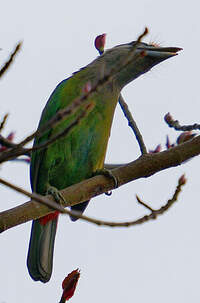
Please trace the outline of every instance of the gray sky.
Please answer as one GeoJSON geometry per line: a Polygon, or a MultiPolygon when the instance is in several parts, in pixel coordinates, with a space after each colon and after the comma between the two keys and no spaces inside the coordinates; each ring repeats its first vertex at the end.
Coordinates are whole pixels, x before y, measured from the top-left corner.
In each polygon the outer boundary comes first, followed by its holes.
{"type": "MultiPolygon", "coordinates": [[[[59,82],[94,59],[98,55],[92,44],[98,34],[107,33],[107,48],[135,40],[147,25],[151,33],[144,40],[159,43],[163,46],[178,46],[184,49],[179,55],[161,64],[126,87],[123,93],[144,136],[148,148],[153,148],[160,143],[164,146],[166,133],[173,141],[178,135],[167,127],[163,121],[163,117],[169,110],[174,117],[184,123],[199,122],[199,56],[198,52],[200,44],[199,9],[198,1],[132,1],[89,1],[30,1],[21,0],[17,1],[2,1],[0,24],[0,62],[3,63],[18,40],[24,40],[23,48],[12,67],[0,82],[0,105],[1,119],[6,112],[10,113],[5,135],[12,130],[16,131],[16,140],[22,139],[36,128],[42,110],[50,94],[59,82]]],[[[85,214],[100,218],[114,220],[124,220],[136,218],[145,214],[146,210],[136,204],[135,193],[157,209],[171,197],[181,174],[185,172],[188,182],[182,192],[178,203],[167,213],[155,221],[134,228],[118,229],[100,228],[81,221],[72,224],[66,216],[60,218],[56,240],[53,276],[48,284],[32,281],[28,274],[26,266],[26,258],[30,234],[30,223],[18,226],[0,235],[0,270],[0,302],[58,302],[61,294],[61,282],[68,273],[77,267],[81,268],[81,278],[73,302],[137,302],[141,303],[146,302],[199,302],[200,243],[199,238],[199,159],[197,158],[180,167],[165,171],[145,180],[139,180],[114,191],[111,197],[103,195],[91,201],[85,214]]],[[[138,146],[119,108],[117,108],[107,154],[106,162],[126,162],[136,159],[139,154],[138,146]]],[[[29,190],[29,165],[19,163],[7,163],[1,170],[1,176],[29,190]]],[[[7,209],[27,201],[25,197],[1,186],[1,210],[7,209]]]]}

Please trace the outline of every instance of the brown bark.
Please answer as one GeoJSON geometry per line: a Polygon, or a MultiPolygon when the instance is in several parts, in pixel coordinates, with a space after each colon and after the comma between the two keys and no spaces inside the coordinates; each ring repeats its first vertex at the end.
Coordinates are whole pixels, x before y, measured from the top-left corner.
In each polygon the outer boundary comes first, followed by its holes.
{"type": "MultiPolygon", "coordinates": [[[[112,169],[112,173],[118,180],[119,186],[140,178],[148,177],[158,172],[168,168],[177,166],[181,164],[185,161],[194,157],[200,154],[200,135],[187,142],[170,149],[169,150],[154,154],[146,154],[134,161],[118,168],[112,169]]],[[[61,193],[68,203],[64,206],[74,205],[106,192],[112,190],[114,187],[114,183],[112,179],[101,175],[99,175],[74,185],[62,190],[61,193]]],[[[40,203],[31,200],[21,205],[6,211],[0,213],[0,231],[2,232],[10,228],[45,215],[46,214],[52,212],[52,209],[40,203]]],[[[53,200],[51,196],[46,197],[51,201],[53,200]]]]}

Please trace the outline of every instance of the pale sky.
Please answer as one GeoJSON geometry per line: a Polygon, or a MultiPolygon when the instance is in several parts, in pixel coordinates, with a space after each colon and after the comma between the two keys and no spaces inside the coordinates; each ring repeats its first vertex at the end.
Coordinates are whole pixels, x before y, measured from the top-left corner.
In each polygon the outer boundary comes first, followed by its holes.
{"type": "MultiPolygon", "coordinates": [[[[151,33],[143,40],[159,43],[163,46],[173,46],[182,47],[183,51],[177,56],[162,63],[147,74],[132,82],[122,92],[141,130],[148,148],[151,149],[160,143],[164,146],[167,133],[173,141],[179,135],[164,123],[163,116],[168,112],[185,124],[199,122],[199,54],[200,40],[199,1],[170,1],[165,2],[156,0],[132,1],[125,0],[121,2],[111,1],[45,1],[1,1],[0,36],[0,63],[2,64],[18,41],[23,39],[23,47],[9,71],[0,81],[0,120],[8,111],[10,115],[4,134],[16,131],[16,142],[36,129],[42,110],[50,94],[59,82],[93,60],[98,55],[93,45],[96,35],[107,33],[107,48],[137,39],[147,25],[151,33]]],[[[99,218],[118,221],[135,219],[149,212],[137,205],[135,197],[136,193],[153,207],[158,208],[172,196],[179,177],[185,172],[188,182],[181,194],[179,200],[170,211],[155,221],[136,227],[119,229],[102,228],[80,221],[73,223],[66,217],[60,217],[56,239],[54,259],[54,268],[51,280],[46,284],[35,282],[29,277],[26,265],[26,259],[30,234],[30,222],[11,229],[0,235],[0,303],[60,302],[62,279],[77,266],[81,269],[81,277],[75,294],[71,301],[75,303],[82,302],[94,302],[137,303],[199,302],[200,255],[199,224],[199,165],[200,159],[196,158],[180,167],[161,172],[150,178],[133,182],[114,191],[111,197],[103,195],[91,201],[86,214],[99,218]]],[[[117,108],[110,139],[106,162],[129,162],[139,157],[139,148],[120,109],[117,108]]],[[[29,168],[27,164],[11,162],[2,166],[0,175],[30,191],[29,168]]],[[[1,185],[1,198],[0,209],[4,210],[26,202],[27,198],[1,185]]]]}

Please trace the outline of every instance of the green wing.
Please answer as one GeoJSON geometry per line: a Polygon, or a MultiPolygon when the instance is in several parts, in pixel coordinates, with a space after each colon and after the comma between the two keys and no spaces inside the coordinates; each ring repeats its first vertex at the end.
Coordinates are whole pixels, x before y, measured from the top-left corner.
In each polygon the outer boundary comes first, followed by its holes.
{"type": "MultiPolygon", "coordinates": [[[[42,115],[39,123],[38,128],[42,127],[46,123],[60,110],[61,106],[61,98],[59,98],[59,95],[62,94],[63,89],[66,85],[66,83],[68,79],[65,79],[57,86],[51,95],[42,113],[42,115]]],[[[31,156],[31,164],[30,169],[31,175],[30,173],[31,179],[31,186],[33,191],[38,192],[37,189],[38,185],[37,187],[38,176],[40,173],[40,167],[46,152],[46,148],[42,149],[40,149],[33,152],[31,156]]],[[[46,131],[44,135],[40,137],[36,137],[34,141],[34,146],[36,146],[45,142],[49,139],[52,133],[52,129],[50,129],[46,131]]],[[[43,194],[45,193],[40,193],[43,194]]]]}

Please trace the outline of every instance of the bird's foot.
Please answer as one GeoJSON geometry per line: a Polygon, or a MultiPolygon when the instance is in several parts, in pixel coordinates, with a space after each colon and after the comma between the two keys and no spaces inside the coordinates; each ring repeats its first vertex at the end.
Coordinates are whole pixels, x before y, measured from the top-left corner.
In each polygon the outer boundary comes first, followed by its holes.
{"type": "MultiPolygon", "coordinates": [[[[119,184],[117,177],[112,174],[112,171],[104,168],[103,169],[97,170],[95,173],[95,175],[103,175],[112,179],[114,183],[115,188],[118,188],[119,184]]],[[[112,194],[112,190],[111,192],[106,192],[105,194],[109,196],[112,194]]]]}
{"type": "Polygon", "coordinates": [[[66,205],[66,201],[62,195],[57,188],[50,185],[49,185],[47,189],[47,194],[52,195],[56,202],[61,205],[66,205]],[[62,203],[63,202],[65,203],[62,203]]]}

